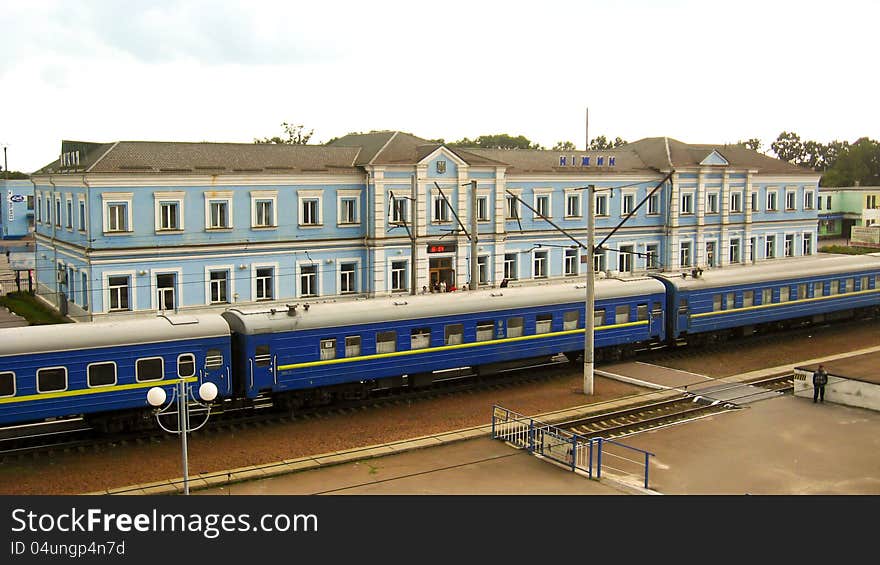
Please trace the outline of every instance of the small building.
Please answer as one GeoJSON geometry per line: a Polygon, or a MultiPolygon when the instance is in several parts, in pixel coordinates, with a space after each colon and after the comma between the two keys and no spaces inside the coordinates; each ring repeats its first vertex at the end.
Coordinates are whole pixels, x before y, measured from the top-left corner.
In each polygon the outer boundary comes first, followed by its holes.
{"type": "Polygon", "coordinates": [[[867,227],[880,224],[880,186],[852,186],[850,187],[820,187],[818,198],[818,235],[820,239],[844,238],[851,239],[853,227],[867,227]]]}

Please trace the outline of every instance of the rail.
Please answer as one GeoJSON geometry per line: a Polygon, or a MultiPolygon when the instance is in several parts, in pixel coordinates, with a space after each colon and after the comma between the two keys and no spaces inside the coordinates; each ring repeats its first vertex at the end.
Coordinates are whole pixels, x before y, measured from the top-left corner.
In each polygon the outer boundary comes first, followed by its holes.
{"type": "Polygon", "coordinates": [[[519,449],[524,449],[533,454],[540,455],[570,468],[572,472],[580,471],[592,478],[600,479],[604,468],[621,474],[641,476],[644,488],[649,488],[649,464],[652,453],[626,445],[618,441],[601,438],[589,438],[518,413],[498,405],[493,405],[492,438],[507,442],[519,449]]]}

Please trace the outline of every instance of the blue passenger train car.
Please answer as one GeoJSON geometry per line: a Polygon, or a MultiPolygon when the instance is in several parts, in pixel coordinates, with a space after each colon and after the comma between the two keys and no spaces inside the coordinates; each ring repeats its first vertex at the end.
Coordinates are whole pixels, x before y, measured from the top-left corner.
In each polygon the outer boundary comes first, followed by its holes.
{"type": "Polygon", "coordinates": [[[0,329],[0,425],[80,414],[98,428],[112,430],[137,427],[150,417],[145,395],[152,386],[163,386],[168,394],[181,378],[194,383],[213,382],[218,388],[220,398],[228,396],[231,389],[230,329],[219,315],[191,316],[170,316],[81,324],[68,324],[0,329]]]}
{"type": "MultiPolygon", "coordinates": [[[[353,396],[392,386],[423,384],[443,379],[446,371],[468,368],[481,375],[516,361],[548,357],[565,352],[571,359],[584,349],[584,285],[567,284],[532,287],[496,289],[353,301],[317,303],[281,309],[244,310],[232,309],[223,314],[233,331],[234,372],[242,377],[236,393],[252,398],[270,392],[293,407],[308,403],[327,401],[349,394],[353,396]]],[[[664,286],[650,277],[625,281],[608,279],[596,281],[596,347],[616,350],[664,340],[665,335],[663,314],[664,286]]]]}
{"type": "Polygon", "coordinates": [[[818,322],[830,317],[880,307],[880,257],[875,254],[856,256],[823,254],[819,256],[784,259],[761,265],[735,266],[706,271],[696,276],[678,275],[668,273],[653,275],[668,287],[667,315],[670,323],[668,330],[671,338],[709,334],[721,335],[736,330],[746,334],[764,324],[795,323],[800,320],[818,322]]]}

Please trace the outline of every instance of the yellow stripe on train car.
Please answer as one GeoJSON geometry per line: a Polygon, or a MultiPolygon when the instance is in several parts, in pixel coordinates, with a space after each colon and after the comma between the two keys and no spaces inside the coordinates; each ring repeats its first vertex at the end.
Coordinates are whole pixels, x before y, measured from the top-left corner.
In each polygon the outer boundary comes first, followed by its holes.
{"type": "Polygon", "coordinates": [[[168,380],[159,380],[142,383],[138,383],[123,385],[108,385],[86,389],[70,390],[32,394],[25,396],[16,396],[0,398],[0,404],[4,404],[26,402],[36,400],[44,400],[57,398],[72,397],[87,395],[100,394],[161,386],[177,385],[180,381],[187,383],[196,382],[199,377],[188,377],[168,380]]]}
{"type": "Polygon", "coordinates": [[[880,289],[870,289],[868,290],[858,291],[820,297],[809,298],[783,302],[721,310],[696,314],[691,314],[689,318],[698,318],[710,316],[749,311],[792,305],[800,303],[818,302],[818,301],[841,298],[845,298],[853,296],[864,295],[876,293],[880,293],[880,289]]]}

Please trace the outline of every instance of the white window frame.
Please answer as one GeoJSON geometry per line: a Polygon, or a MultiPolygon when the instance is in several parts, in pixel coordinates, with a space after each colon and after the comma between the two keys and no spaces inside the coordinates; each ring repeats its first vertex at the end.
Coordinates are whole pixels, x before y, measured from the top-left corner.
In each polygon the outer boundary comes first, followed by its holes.
{"type": "Polygon", "coordinates": [[[269,301],[278,300],[280,292],[278,281],[279,279],[279,272],[280,266],[278,262],[264,262],[262,263],[252,263],[250,268],[251,278],[251,300],[255,302],[258,301],[269,301]],[[257,298],[257,273],[259,269],[265,269],[267,268],[273,269],[271,278],[272,286],[272,298],[257,298]]]}
{"type": "Polygon", "coordinates": [[[230,304],[235,302],[235,277],[234,275],[236,267],[234,264],[226,264],[224,265],[209,265],[204,267],[205,295],[205,304],[230,304]],[[226,290],[227,298],[226,302],[212,302],[212,283],[210,275],[212,271],[227,271],[226,290]]]}
{"type": "Polygon", "coordinates": [[[431,224],[446,224],[451,222],[451,200],[438,193],[432,194],[431,207],[431,224]]]}
{"type": "Polygon", "coordinates": [[[760,211],[759,205],[759,201],[760,195],[759,191],[751,191],[750,196],[751,194],[750,209],[752,212],[756,212],[760,211]]]}
{"type": "Polygon", "coordinates": [[[211,192],[205,192],[204,196],[205,200],[205,227],[206,231],[221,231],[234,229],[234,216],[233,195],[232,191],[213,191],[211,192]],[[226,207],[227,225],[214,227],[212,224],[212,203],[226,202],[226,207]]]}
{"type": "Polygon", "coordinates": [[[38,394],[42,394],[60,392],[67,391],[69,388],[69,372],[67,366],[50,366],[48,367],[38,367],[35,372],[35,382],[38,394]],[[40,385],[39,372],[45,370],[50,370],[52,369],[63,369],[65,377],[65,385],[63,389],[56,389],[49,391],[40,390],[40,385]]]}
{"type": "Polygon", "coordinates": [[[175,275],[174,298],[175,310],[179,309],[182,305],[183,272],[181,268],[158,268],[150,270],[151,302],[151,309],[156,310],[159,308],[158,291],[158,276],[163,275],[175,275]]]}
{"type": "Polygon", "coordinates": [[[563,272],[565,276],[579,276],[579,269],[580,257],[578,249],[565,248],[563,254],[563,272]]]}
{"type": "Polygon", "coordinates": [[[511,280],[518,280],[519,268],[518,270],[519,254],[516,252],[508,252],[504,254],[503,265],[503,270],[504,278],[511,280]],[[508,259],[508,255],[512,256],[512,258],[508,259]]]}
{"type": "Polygon", "coordinates": [[[695,191],[682,191],[680,198],[680,206],[679,215],[691,215],[695,214],[694,209],[695,191]],[[687,202],[688,206],[684,206],[687,202]]]}
{"type": "Polygon", "coordinates": [[[785,211],[792,211],[796,210],[797,202],[797,190],[788,189],[785,193],[785,200],[786,198],[785,207],[785,211]]]}
{"type": "Polygon", "coordinates": [[[730,191],[729,211],[735,213],[740,213],[743,211],[743,207],[742,203],[743,193],[739,191],[730,191]]]}
{"type": "Polygon", "coordinates": [[[101,193],[103,209],[103,231],[105,235],[116,234],[129,234],[133,232],[133,225],[132,220],[133,208],[132,203],[133,197],[133,193],[109,192],[101,193]],[[119,204],[125,204],[126,208],[126,223],[125,230],[110,230],[110,207],[119,204]]]}
{"type": "Polygon", "coordinates": [[[572,189],[567,189],[564,191],[565,203],[565,219],[577,219],[583,217],[582,199],[580,193],[572,189]],[[572,207],[571,203],[572,201],[576,202],[572,207]]]}
{"type": "Polygon", "coordinates": [[[72,193],[65,193],[65,203],[67,214],[66,224],[65,226],[68,231],[73,231],[75,225],[73,215],[74,211],[73,206],[73,198],[72,193]]]}
{"type": "Polygon", "coordinates": [[[78,195],[77,198],[78,204],[77,208],[78,212],[78,227],[79,231],[83,232],[87,232],[88,218],[88,208],[86,202],[85,195],[78,195]]]}
{"type": "Polygon", "coordinates": [[[716,192],[707,192],[706,197],[706,205],[705,214],[718,214],[720,210],[720,193],[716,192]],[[712,204],[714,198],[714,207],[712,204]]]}
{"type": "Polygon", "coordinates": [[[116,312],[133,311],[137,310],[136,273],[133,269],[130,271],[108,271],[102,273],[103,299],[103,312],[116,312]],[[110,305],[111,303],[111,291],[109,281],[110,277],[121,277],[125,276],[129,278],[128,287],[128,298],[129,304],[127,309],[111,309],[110,305]]]}
{"type": "Polygon", "coordinates": [[[608,194],[595,194],[593,210],[595,217],[609,217],[608,204],[608,194]]]}
{"type": "Polygon", "coordinates": [[[321,279],[321,266],[320,262],[302,261],[303,262],[296,261],[296,296],[305,298],[308,297],[316,297],[321,296],[321,287],[320,283],[321,279]],[[314,267],[314,292],[306,294],[303,290],[302,279],[304,275],[303,270],[306,267],[314,267]]]}
{"type": "Polygon", "coordinates": [[[804,197],[803,210],[810,210],[814,209],[815,205],[815,191],[808,189],[804,191],[804,197]]]}
{"type": "Polygon", "coordinates": [[[521,189],[508,189],[509,192],[513,194],[513,196],[509,194],[505,194],[505,221],[522,221],[522,209],[520,200],[522,191],[521,189]],[[510,215],[511,211],[515,212],[515,216],[510,215]],[[511,203],[513,208],[511,209],[511,203]]]}
{"type": "Polygon", "coordinates": [[[764,258],[767,259],[776,258],[776,239],[775,234],[765,235],[765,241],[764,258]]]}
{"type": "Polygon", "coordinates": [[[660,193],[654,193],[649,196],[647,202],[647,206],[646,215],[651,216],[656,216],[660,214],[660,193]]]}
{"type": "Polygon", "coordinates": [[[409,270],[411,266],[409,259],[397,258],[389,258],[387,261],[388,276],[387,285],[387,290],[390,292],[403,292],[409,290],[409,270]],[[403,263],[404,267],[402,270],[401,281],[403,284],[401,288],[394,288],[394,263],[403,263]]]}
{"type": "Polygon", "coordinates": [[[779,210],[778,205],[778,189],[770,189],[768,188],[766,192],[765,203],[765,212],[775,212],[779,210]]]}
{"type": "Polygon", "coordinates": [[[545,279],[549,278],[549,261],[550,255],[549,250],[541,250],[535,249],[532,253],[532,279],[545,279]],[[539,258],[542,259],[542,266],[541,270],[543,274],[539,276],[537,267],[539,258]]]}
{"type": "Polygon", "coordinates": [[[153,192],[155,214],[154,215],[154,231],[158,234],[179,233],[183,231],[185,191],[174,191],[172,192],[153,192]],[[177,228],[162,228],[163,219],[162,208],[162,203],[176,203],[177,207],[177,228]]]}
{"type": "Polygon", "coordinates": [[[250,192],[251,225],[251,229],[269,230],[277,228],[278,224],[277,218],[278,210],[277,202],[278,198],[278,190],[255,190],[250,192]],[[270,224],[262,224],[258,223],[258,206],[260,202],[270,202],[271,210],[271,218],[269,218],[270,224]]]}
{"type": "Polygon", "coordinates": [[[490,203],[490,196],[488,192],[479,192],[477,198],[477,222],[491,222],[490,203]]]}
{"type": "Polygon", "coordinates": [[[636,204],[636,193],[633,191],[624,191],[621,196],[621,209],[620,214],[622,217],[627,215],[635,208],[636,204]]]}
{"type": "Polygon", "coordinates": [[[645,243],[645,266],[646,270],[654,270],[659,269],[659,258],[660,242],[656,241],[650,241],[645,243]],[[655,247],[654,254],[651,253],[651,246],[655,247]]]}
{"type": "Polygon", "coordinates": [[[536,212],[533,215],[533,221],[540,222],[546,221],[544,218],[551,219],[553,218],[553,188],[535,188],[533,191],[533,207],[536,212]],[[546,210],[542,211],[538,201],[546,201],[546,210]],[[539,213],[543,213],[543,218],[539,215],[539,213]]]}
{"type": "Polygon", "coordinates": [[[796,253],[796,245],[795,234],[791,233],[785,233],[783,239],[783,257],[794,257],[796,253]]]}
{"type": "Polygon", "coordinates": [[[693,247],[692,242],[688,240],[689,241],[679,241],[679,263],[680,267],[684,268],[693,266],[693,247]],[[685,261],[685,249],[687,252],[687,261],[685,261]]]}
{"type": "Polygon", "coordinates": [[[361,223],[361,214],[360,210],[361,204],[361,190],[355,189],[340,189],[336,191],[337,201],[337,226],[345,228],[358,227],[361,223]],[[353,215],[354,215],[353,221],[348,221],[343,217],[344,206],[344,202],[349,200],[354,201],[353,215]]]}
{"type": "MultiPolygon", "coordinates": [[[[61,198],[60,194],[56,194],[54,199],[55,209],[55,225],[57,228],[61,228],[63,219],[62,214],[61,198]]],[[[130,211],[130,204],[128,207],[130,211]]]]}
{"type": "Polygon", "coordinates": [[[360,258],[339,258],[335,260],[337,267],[336,284],[337,294],[355,294],[361,291],[359,281],[361,270],[361,262],[360,258]],[[342,292],[342,266],[345,264],[354,264],[355,266],[354,274],[352,282],[353,290],[342,292]]]}
{"type": "Polygon", "coordinates": [[[607,252],[599,252],[593,254],[593,268],[595,273],[606,271],[607,269],[607,252]]]}
{"type": "Polygon", "coordinates": [[[810,232],[806,232],[802,234],[802,255],[813,255],[813,234],[810,232]]]}
{"type": "Polygon", "coordinates": [[[478,255],[477,267],[478,271],[478,285],[487,285],[489,282],[489,269],[490,259],[489,255],[478,255]]]}
{"type": "Polygon", "coordinates": [[[617,245],[618,252],[617,253],[617,270],[621,273],[630,273],[634,272],[635,264],[634,257],[634,253],[636,250],[636,246],[634,242],[619,242],[617,245]],[[624,247],[628,247],[633,253],[625,253],[620,250],[624,247]],[[626,268],[620,268],[622,267],[628,267],[626,268]]]}
{"type": "Polygon", "coordinates": [[[116,362],[111,360],[105,361],[98,361],[87,364],[85,375],[86,379],[86,384],[89,389],[95,388],[99,388],[111,386],[115,386],[118,382],[119,371],[118,366],[116,362]],[[89,370],[91,366],[95,365],[99,365],[108,364],[108,363],[114,365],[114,381],[111,383],[96,385],[90,384],[89,379],[89,370]]]}
{"type": "Polygon", "coordinates": [[[742,240],[739,238],[730,238],[728,246],[728,262],[731,264],[738,264],[742,262],[742,240]],[[736,250],[735,258],[733,251],[736,250]]]}
{"type": "Polygon", "coordinates": [[[395,197],[392,201],[389,196],[391,204],[391,217],[390,224],[406,224],[408,220],[409,198],[401,197],[395,197]]]}
{"type": "Polygon", "coordinates": [[[323,190],[301,190],[297,192],[298,206],[298,227],[307,229],[323,227],[323,190]],[[304,206],[307,201],[317,201],[314,222],[304,223],[305,210],[304,206]]]}

